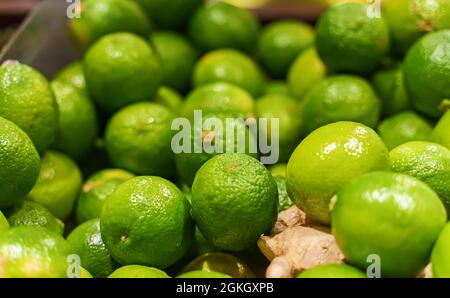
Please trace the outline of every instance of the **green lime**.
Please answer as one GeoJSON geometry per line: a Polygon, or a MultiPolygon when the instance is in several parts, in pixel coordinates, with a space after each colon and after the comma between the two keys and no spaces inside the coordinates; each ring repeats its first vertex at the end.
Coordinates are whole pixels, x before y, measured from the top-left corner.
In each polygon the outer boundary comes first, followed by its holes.
{"type": "Polygon", "coordinates": [[[151,19],[157,26],[158,28],[165,29],[175,30],[179,29],[183,29],[183,26],[186,26],[190,16],[205,0],[169,0],[171,1],[163,0],[136,0],[144,9],[147,13],[151,19]]]}
{"type": "Polygon", "coordinates": [[[273,22],[266,26],[262,31],[259,37],[257,48],[258,56],[261,62],[272,77],[279,78],[284,78],[289,67],[301,52],[313,44],[315,36],[314,30],[309,24],[296,20],[282,20],[273,22]]]}
{"type": "Polygon", "coordinates": [[[184,151],[178,152],[175,156],[177,170],[180,177],[188,186],[192,185],[195,176],[200,167],[207,161],[218,154],[225,153],[244,153],[256,158],[258,158],[258,150],[257,135],[254,135],[242,119],[227,119],[222,117],[218,117],[214,115],[208,115],[203,118],[203,125],[193,125],[188,139],[183,139],[183,142],[188,142],[189,146],[188,152],[184,151]]]}
{"type": "Polygon", "coordinates": [[[173,134],[171,127],[172,121],[175,116],[168,108],[156,103],[143,102],[134,104],[126,107],[115,114],[110,120],[106,128],[106,133],[105,137],[106,149],[111,162],[116,167],[125,169],[139,174],[152,175],[158,175],[167,177],[171,175],[173,170],[174,156],[171,147],[171,142],[173,134]]]}
{"type": "Polygon", "coordinates": [[[403,73],[401,67],[393,67],[395,68],[384,69],[379,71],[374,74],[371,81],[374,88],[382,103],[382,113],[384,116],[388,116],[407,110],[411,107],[411,103],[404,86],[404,80],[403,73]]]}
{"type": "Polygon", "coordinates": [[[325,224],[330,224],[329,202],[339,189],[353,178],[368,172],[380,170],[390,170],[389,152],[380,137],[370,128],[354,122],[338,122],[321,127],[314,131],[301,142],[292,155],[287,166],[287,175],[288,193],[291,199],[311,218],[325,224]]]}
{"type": "Polygon", "coordinates": [[[153,101],[166,107],[173,112],[177,114],[181,106],[183,101],[183,97],[176,91],[168,87],[164,86],[160,87],[156,96],[153,100],[153,101]]]}
{"type": "Polygon", "coordinates": [[[387,277],[414,277],[427,265],[433,244],[447,221],[446,211],[438,196],[424,183],[412,177],[402,174],[387,172],[374,172],[357,177],[341,188],[337,195],[336,201],[332,209],[332,230],[338,244],[345,256],[347,261],[363,269],[369,266],[368,256],[378,256],[380,263],[381,275],[387,277]]]}
{"type": "Polygon", "coordinates": [[[278,176],[286,178],[287,164],[285,163],[279,163],[269,167],[269,171],[270,171],[273,177],[278,177],[278,176]]]}
{"type": "Polygon", "coordinates": [[[10,226],[7,220],[2,212],[0,210],[0,234],[4,232],[9,229],[10,226]]]}
{"type": "Polygon", "coordinates": [[[434,143],[421,141],[413,141],[401,145],[392,150],[390,153],[392,164],[392,168],[394,171],[406,174],[416,178],[424,182],[433,189],[443,202],[448,211],[450,212],[450,150],[445,147],[434,143]]]}
{"type": "Polygon", "coordinates": [[[121,169],[105,169],[90,176],[83,185],[80,196],[77,202],[76,213],[77,222],[82,223],[88,220],[100,217],[102,208],[105,201],[120,184],[134,177],[133,174],[121,169]]]}
{"type": "Polygon", "coordinates": [[[179,92],[184,93],[189,89],[191,76],[192,71],[199,55],[197,51],[185,37],[176,33],[166,31],[154,32],[150,37],[150,41],[155,48],[161,61],[163,76],[163,84],[172,88],[173,88],[179,92]]]}
{"type": "Polygon", "coordinates": [[[370,127],[375,128],[380,118],[381,108],[381,103],[371,86],[366,80],[355,76],[343,75],[330,77],[325,79],[313,86],[306,94],[302,102],[301,118],[303,122],[302,129],[304,135],[307,135],[316,129],[324,125],[340,121],[351,121],[360,123],[370,127]]]}
{"type": "Polygon", "coordinates": [[[450,59],[448,59],[450,52],[450,30],[445,30],[428,34],[415,43],[408,52],[403,63],[404,80],[406,89],[412,102],[413,107],[418,111],[432,117],[438,117],[442,114],[438,107],[444,99],[450,98],[450,86],[448,83],[450,80],[450,59]]]}
{"type": "Polygon", "coordinates": [[[65,220],[71,214],[82,184],[82,175],[76,163],[66,155],[55,151],[48,151],[42,156],[39,177],[37,181],[27,198],[43,205],[54,215],[61,220],[65,220]]]}
{"type": "Polygon", "coordinates": [[[0,188],[2,193],[0,199],[0,209],[8,207],[24,197],[32,188],[38,178],[39,172],[40,157],[29,137],[16,125],[0,116],[0,188]]]}
{"type": "Polygon", "coordinates": [[[205,115],[211,114],[222,115],[226,115],[230,117],[242,117],[246,119],[254,116],[254,99],[248,92],[235,85],[223,82],[216,82],[195,88],[187,97],[182,106],[181,105],[180,115],[191,120],[193,119],[195,110],[200,110],[205,115]]]}
{"type": "Polygon", "coordinates": [[[95,277],[106,277],[113,272],[116,267],[116,265],[104,243],[100,231],[100,219],[96,218],[83,223],[77,227],[68,235],[67,240],[71,247],[72,251],[80,257],[81,266],[90,272],[95,277]]]}
{"type": "Polygon", "coordinates": [[[213,2],[215,3],[206,4],[196,11],[190,20],[189,29],[189,35],[191,40],[202,50],[207,51],[223,48],[234,48],[246,52],[251,52],[255,47],[260,29],[260,25],[257,19],[251,12],[223,2],[213,2]]]}
{"type": "Polygon", "coordinates": [[[267,122],[267,126],[261,126],[260,129],[265,131],[265,135],[268,140],[272,140],[277,139],[279,143],[279,162],[286,162],[298,144],[301,138],[301,130],[302,124],[301,110],[299,102],[293,98],[289,96],[278,94],[270,94],[259,98],[256,102],[256,113],[257,117],[267,122]],[[272,122],[276,120],[278,121],[278,127],[272,127],[272,122]]]}
{"type": "Polygon", "coordinates": [[[241,260],[235,256],[226,253],[216,252],[211,253],[207,253],[198,257],[192,261],[182,269],[181,273],[185,273],[194,271],[199,270],[206,272],[220,272],[228,275],[235,278],[254,278],[255,276],[251,269],[241,260]]]}
{"type": "Polygon", "coordinates": [[[64,223],[59,219],[54,216],[47,208],[40,204],[32,201],[23,200],[12,207],[6,211],[6,215],[11,226],[39,226],[44,227],[58,234],[62,235],[64,231],[64,223]]]}
{"type": "Polygon", "coordinates": [[[234,153],[225,153],[214,157],[206,162],[198,171],[192,186],[192,212],[195,220],[200,230],[211,243],[218,248],[235,251],[241,251],[255,244],[260,235],[270,230],[276,219],[277,209],[277,186],[269,171],[257,159],[244,154],[234,153]]]}
{"type": "Polygon", "coordinates": [[[31,226],[20,226],[11,228],[0,235],[0,254],[2,257],[2,263],[0,273],[0,277],[5,278],[60,278],[67,277],[66,268],[67,268],[66,257],[70,251],[68,243],[59,235],[43,227],[31,226]]]}
{"type": "Polygon", "coordinates": [[[193,74],[193,85],[196,87],[210,83],[219,81],[232,83],[246,90],[255,97],[262,95],[266,84],[264,74],[256,63],[248,56],[235,50],[229,49],[221,49],[207,53],[199,60],[195,66],[193,74]]]}
{"type": "Polygon", "coordinates": [[[363,272],[358,269],[348,265],[342,264],[329,264],[327,265],[321,265],[304,271],[298,274],[297,278],[365,278],[367,277],[363,272]]]}
{"type": "Polygon", "coordinates": [[[286,178],[281,176],[274,176],[274,179],[277,185],[278,193],[278,211],[280,212],[288,209],[294,205],[294,203],[289,196],[288,192],[287,191],[287,185],[286,178]]]}
{"type": "Polygon", "coordinates": [[[58,110],[55,98],[48,82],[46,78],[36,70],[26,65],[11,61],[8,61],[0,66],[0,116],[5,118],[13,122],[23,130],[31,139],[39,152],[43,152],[54,140],[57,134],[58,128],[58,110]]]}
{"type": "Polygon", "coordinates": [[[62,81],[52,81],[51,85],[58,105],[59,115],[59,130],[55,141],[52,147],[68,155],[76,160],[80,160],[86,157],[94,146],[97,136],[98,128],[96,111],[94,105],[84,92],[73,85],[62,81]]]}
{"type": "Polygon", "coordinates": [[[449,150],[450,148],[450,135],[448,132],[448,130],[450,126],[450,111],[447,111],[441,118],[433,130],[431,136],[431,140],[436,142],[447,147],[449,150]]]}
{"type": "Polygon", "coordinates": [[[319,54],[329,70],[340,72],[347,72],[361,74],[367,74],[373,71],[379,63],[388,53],[390,49],[390,41],[389,30],[386,21],[381,17],[371,17],[368,13],[369,5],[357,3],[347,3],[333,6],[320,16],[317,26],[316,46],[319,54]]]}
{"type": "Polygon", "coordinates": [[[129,104],[141,101],[152,99],[156,94],[162,80],[162,74],[160,62],[157,53],[144,39],[129,33],[115,33],[103,37],[92,46],[85,55],[83,65],[85,73],[86,81],[89,91],[93,98],[101,108],[108,112],[113,112],[129,104]]]}
{"type": "Polygon", "coordinates": [[[194,224],[190,215],[190,207],[182,192],[171,182],[159,177],[144,176],[131,179],[119,185],[113,193],[105,202],[101,215],[101,233],[107,247],[114,259],[122,265],[137,264],[152,266],[163,269],[173,264],[183,256],[192,242],[194,234],[194,224]]]}
{"type": "Polygon", "coordinates": [[[389,26],[394,45],[394,49],[401,54],[405,53],[416,40],[426,33],[433,31],[450,28],[450,3],[446,0],[388,0],[382,2],[382,9],[383,15],[389,26]]]}
{"type": "Polygon", "coordinates": [[[73,34],[80,45],[84,48],[86,48],[100,38],[105,35],[118,32],[131,32],[145,37],[150,31],[151,25],[145,13],[134,1],[126,0],[83,0],[79,18],[71,18],[70,25],[73,34]]]}
{"type": "Polygon", "coordinates": [[[190,261],[194,258],[195,258],[207,253],[217,252],[220,250],[219,249],[213,246],[204,236],[198,228],[197,226],[195,230],[194,240],[193,244],[191,246],[185,256],[185,257],[188,256],[190,261]]]}
{"type": "Polygon", "coordinates": [[[62,69],[54,76],[53,80],[62,81],[69,83],[73,85],[82,91],[86,93],[87,93],[87,89],[85,79],[82,62],[78,60],[66,66],[62,69]]]}
{"type": "Polygon", "coordinates": [[[448,223],[441,232],[433,248],[431,258],[433,277],[438,278],[450,278],[450,223],[448,223]]]}
{"type": "Polygon", "coordinates": [[[213,271],[209,271],[195,270],[196,271],[192,271],[184,273],[176,277],[179,278],[230,278],[232,277],[228,275],[223,273],[213,271]]]}
{"type": "Polygon", "coordinates": [[[165,272],[161,270],[156,268],[143,266],[139,265],[127,265],[116,269],[113,273],[108,276],[108,278],[171,278],[165,272]]]}
{"type": "Polygon", "coordinates": [[[318,82],[325,78],[326,74],[326,68],[322,61],[317,53],[316,48],[310,47],[302,52],[296,59],[292,64],[288,71],[288,76],[287,80],[290,91],[293,95],[299,99],[302,99],[303,97],[310,88],[318,82]]]}
{"type": "Polygon", "coordinates": [[[391,150],[400,145],[412,141],[424,141],[429,140],[432,130],[430,123],[425,119],[413,111],[406,111],[394,115],[384,120],[379,124],[378,129],[379,134],[388,148],[390,150],[391,150]]]}
{"type": "Polygon", "coordinates": [[[80,267],[80,278],[93,278],[92,274],[82,267],[80,267]]]}
{"type": "Polygon", "coordinates": [[[266,95],[273,94],[277,94],[289,96],[291,95],[288,84],[286,82],[282,81],[272,81],[268,83],[267,83],[264,94],[266,95]]]}

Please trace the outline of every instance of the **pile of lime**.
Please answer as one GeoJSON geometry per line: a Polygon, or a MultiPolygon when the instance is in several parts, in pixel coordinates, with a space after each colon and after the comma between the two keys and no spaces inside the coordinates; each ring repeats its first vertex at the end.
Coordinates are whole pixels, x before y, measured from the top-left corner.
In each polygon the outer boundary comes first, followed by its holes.
{"type": "Polygon", "coordinates": [[[39,70],[18,61],[4,61],[0,70],[0,277],[223,278],[263,277],[268,260],[256,261],[255,245],[262,235],[272,235],[278,215],[295,206],[304,212],[309,222],[331,231],[345,259],[345,264],[326,264],[289,274],[302,278],[347,278],[382,277],[417,277],[430,263],[434,277],[450,277],[450,153],[450,0],[385,0],[377,12],[364,1],[338,1],[319,16],[315,25],[298,19],[278,19],[263,24],[255,13],[222,1],[184,0],[83,0],[80,17],[71,19],[68,26],[83,58],[62,67],[52,78],[46,78],[39,70]]]}

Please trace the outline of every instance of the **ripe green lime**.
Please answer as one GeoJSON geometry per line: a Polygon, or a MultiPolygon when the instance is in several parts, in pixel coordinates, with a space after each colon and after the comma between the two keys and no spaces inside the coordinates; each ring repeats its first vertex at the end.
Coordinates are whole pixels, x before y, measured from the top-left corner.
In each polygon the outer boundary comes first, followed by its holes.
{"type": "Polygon", "coordinates": [[[448,223],[441,232],[433,248],[431,258],[433,277],[438,278],[450,278],[450,223],[448,223]]]}
{"type": "Polygon", "coordinates": [[[293,95],[299,99],[302,99],[303,97],[310,88],[318,82],[325,78],[326,74],[326,68],[322,61],[317,53],[316,48],[310,47],[302,52],[296,59],[292,64],[288,71],[287,80],[289,87],[290,91],[293,95]]]}
{"type": "Polygon", "coordinates": [[[178,114],[178,112],[181,106],[183,101],[183,97],[176,91],[170,88],[165,86],[161,86],[158,91],[157,95],[156,96],[153,100],[155,102],[163,105],[176,114],[178,114]]]}
{"type": "Polygon", "coordinates": [[[119,268],[109,275],[108,278],[171,278],[165,272],[161,270],[156,268],[143,266],[139,265],[128,265],[119,268]]]}
{"type": "Polygon", "coordinates": [[[68,155],[76,160],[80,160],[86,157],[94,146],[97,136],[98,128],[96,111],[94,105],[84,92],[73,85],[62,81],[52,81],[51,85],[58,105],[59,115],[59,131],[52,147],[68,155]]]}
{"type": "Polygon", "coordinates": [[[83,223],[75,228],[68,236],[67,240],[74,254],[77,254],[80,258],[81,266],[90,272],[96,278],[106,277],[113,272],[116,267],[116,265],[104,243],[100,231],[100,218],[95,218],[83,223]]]}
{"type": "Polygon", "coordinates": [[[450,111],[447,111],[441,118],[433,130],[431,136],[431,140],[440,144],[447,147],[449,150],[450,148],[450,134],[448,133],[450,125],[450,111]]]}
{"type": "Polygon", "coordinates": [[[5,118],[13,122],[23,130],[32,140],[38,152],[43,152],[55,139],[58,129],[58,110],[55,98],[48,82],[46,78],[36,70],[26,65],[10,61],[0,65],[0,116],[5,118]]]}
{"type": "Polygon", "coordinates": [[[386,0],[382,2],[382,12],[389,26],[394,45],[394,49],[401,54],[405,53],[416,40],[426,33],[433,31],[450,28],[450,3],[446,0],[386,0]]]}
{"type": "Polygon", "coordinates": [[[113,112],[129,104],[152,99],[156,94],[162,80],[162,74],[160,62],[157,53],[144,39],[129,33],[115,33],[103,37],[92,46],[85,55],[83,65],[88,89],[93,98],[101,108],[108,112],[113,112]]]}
{"type": "Polygon", "coordinates": [[[278,177],[278,176],[286,178],[287,164],[285,163],[279,163],[269,167],[269,171],[270,171],[273,177],[278,177]]]}
{"type": "Polygon", "coordinates": [[[93,278],[92,274],[87,271],[87,270],[82,267],[80,267],[80,278],[93,278]]]}
{"type": "Polygon", "coordinates": [[[384,170],[390,170],[389,152],[380,137],[369,127],[353,122],[338,122],[321,127],[314,131],[301,142],[292,155],[287,166],[287,175],[288,193],[295,203],[311,218],[325,224],[330,224],[329,202],[339,189],[353,178],[371,171],[384,170]]]}
{"type": "Polygon", "coordinates": [[[429,140],[432,131],[432,127],[426,119],[412,111],[406,111],[394,115],[382,121],[378,127],[378,133],[390,151],[391,150],[400,145],[412,141],[424,141],[429,140]]]}
{"type": "Polygon", "coordinates": [[[235,50],[229,49],[221,49],[215,51],[209,52],[200,59],[195,66],[193,74],[193,85],[196,87],[210,83],[219,81],[232,83],[246,90],[255,97],[262,95],[266,84],[264,74],[256,63],[248,56],[235,50]]]}
{"type": "Polygon", "coordinates": [[[195,88],[187,97],[183,103],[180,110],[180,115],[191,120],[193,119],[195,110],[201,110],[202,114],[206,115],[211,114],[222,115],[226,115],[230,117],[242,117],[246,119],[254,116],[254,99],[248,92],[235,85],[223,82],[216,82],[195,88]]]}
{"type": "Polygon", "coordinates": [[[424,182],[433,189],[440,198],[449,212],[450,212],[450,150],[445,147],[435,143],[420,141],[413,141],[401,145],[392,150],[390,153],[392,164],[392,169],[396,172],[407,174],[424,182]]]}
{"type": "Polygon", "coordinates": [[[387,55],[390,49],[390,41],[389,30],[386,22],[383,17],[373,18],[368,15],[368,5],[357,3],[347,3],[333,6],[320,16],[317,26],[316,46],[319,54],[329,70],[333,71],[354,73],[361,74],[367,74],[373,71],[385,55],[387,55]]]}
{"type": "Polygon", "coordinates": [[[66,155],[55,151],[47,151],[42,157],[41,161],[39,177],[31,192],[27,196],[27,198],[43,205],[54,215],[61,220],[65,220],[71,214],[82,184],[82,175],[76,163],[66,155]]]}
{"type": "Polygon", "coordinates": [[[447,220],[446,211],[438,196],[424,183],[412,177],[402,174],[387,172],[374,172],[357,177],[347,184],[338,192],[336,201],[332,209],[332,230],[338,244],[345,256],[347,261],[363,269],[370,265],[367,261],[369,256],[377,255],[381,263],[380,265],[381,275],[387,277],[412,277],[417,275],[427,263],[434,243],[447,220]]]}
{"type": "Polygon", "coordinates": [[[12,207],[6,211],[6,215],[11,226],[39,226],[44,227],[58,234],[62,235],[64,231],[64,223],[59,219],[54,216],[47,208],[40,204],[32,201],[27,200],[23,200],[12,207]]]}
{"type": "Polygon", "coordinates": [[[209,271],[195,270],[196,271],[192,271],[181,274],[176,277],[179,278],[231,278],[231,276],[227,275],[228,274],[213,271],[209,271]]]}
{"type": "Polygon", "coordinates": [[[82,223],[88,220],[100,217],[102,208],[105,201],[121,183],[135,177],[133,174],[121,169],[105,169],[90,176],[83,185],[80,196],[77,202],[76,213],[77,222],[82,223]]]}
{"type": "Polygon", "coordinates": [[[171,176],[173,171],[174,157],[171,147],[171,142],[173,134],[171,127],[172,121],[175,116],[168,108],[156,103],[143,102],[134,104],[126,107],[115,114],[110,120],[106,128],[106,133],[105,137],[106,149],[111,162],[116,167],[125,169],[138,174],[147,175],[157,175],[166,177],[171,176]]]}
{"type": "Polygon", "coordinates": [[[175,155],[176,166],[179,176],[188,186],[192,185],[196,174],[200,167],[207,161],[218,154],[225,153],[244,153],[256,158],[258,158],[258,150],[257,135],[254,135],[242,119],[226,119],[222,117],[213,115],[208,115],[203,118],[203,123],[205,126],[208,122],[215,123],[210,127],[204,127],[192,125],[189,139],[183,139],[183,142],[188,142],[188,152],[181,152],[175,155]],[[240,134],[244,131],[244,135],[240,134]]]}
{"type": "Polygon", "coordinates": [[[270,230],[276,219],[277,209],[277,186],[269,171],[256,159],[247,155],[236,153],[232,154],[226,153],[214,157],[206,162],[198,171],[192,186],[192,213],[199,228],[205,237],[215,246],[222,249],[237,251],[244,250],[255,244],[260,235],[270,230]]]}
{"type": "Polygon", "coordinates": [[[163,0],[136,0],[144,9],[147,13],[153,22],[161,29],[167,29],[174,30],[183,29],[187,24],[189,18],[196,9],[203,4],[204,0],[169,0],[171,1],[163,0]]]}
{"type": "Polygon", "coordinates": [[[259,38],[257,49],[259,59],[271,76],[275,78],[284,78],[291,64],[301,52],[313,44],[315,36],[314,30],[309,24],[296,20],[283,20],[273,22],[266,26],[262,31],[259,38]]]}
{"type": "Polygon", "coordinates": [[[29,226],[12,227],[0,235],[0,254],[2,257],[2,263],[0,273],[0,277],[5,278],[60,278],[67,277],[66,270],[67,267],[66,258],[70,251],[69,246],[65,239],[61,236],[43,227],[29,226]]]}
{"type": "Polygon", "coordinates": [[[38,178],[39,172],[40,157],[29,137],[18,126],[0,116],[0,188],[2,193],[0,197],[0,209],[8,207],[24,197],[32,188],[38,178]]]}
{"type": "Polygon", "coordinates": [[[273,94],[279,94],[289,96],[291,95],[288,84],[284,81],[272,81],[268,83],[267,83],[264,94],[266,95],[273,94]]]}
{"type": "Polygon", "coordinates": [[[73,85],[82,91],[86,93],[87,93],[87,89],[86,84],[83,68],[82,61],[77,60],[77,61],[71,63],[66,66],[62,69],[54,76],[53,80],[62,81],[69,83],[73,85]]]}
{"type": "Polygon", "coordinates": [[[1,210],[0,212],[0,234],[4,232],[9,229],[10,226],[7,220],[1,210]]]}
{"type": "Polygon", "coordinates": [[[184,37],[176,33],[166,31],[154,32],[150,37],[150,42],[155,48],[161,61],[163,76],[163,84],[172,88],[173,88],[179,92],[184,93],[189,89],[191,81],[191,74],[199,54],[192,44],[184,37]]]}
{"type": "Polygon", "coordinates": [[[71,18],[70,25],[73,34],[78,43],[85,49],[101,37],[108,34],[119,32],[129,32],[144,36],[148,35],[151,28],[151,24],[144,11],[134,1],[126,0],[83,0],[79,18],[71,18]]]}
{"type": "Polygon", "coordinates": [[[450,98],[450,86],[448,83],[450,80],[450,30],[445,30],[434,32],[426,35],[417,41],[408,52],[403,63],[404,80],[406,89],[412,102],[413,107],[418,111],[432,117],[438,118],[442,113],[439,109],[439,106],[444,99],[450,98]]]}
{"type": "Polygon", "coordinates": [[[196,11],[190,20],[189,29],[189,34],[190,38],[201,50],[208,51],[223,48],[233,48],[250,53],[255,48],[260,28],[260,25],[257,19],[252,13],[248,11],[220,1],[215,3],[206,4],[196,11]]]}
{"type": "Polygon", "coordinates": [[[190,207],[182,192],[171,182],[159,177],[144,176],[131,179],[119,185],[113,193],[105,202],[101,215],[101,231],[103,240],[114,259],[122,265],[137,264],[157,267],[163,269],[173,264],[183,256],[192,242],[194,234],[194,224],[190,214],[190,207]]]}
{"type": "Polygon", "coordinates": [[[316,129],[324,125],[340,121],[351,121],[360,123],[370,127],[375,128],[379,121],[381,110],[381,103],[371,86],[366,80],[355,76],[343,75],[338,75],[327,78],[313,86],[306,94],[302,102],[301,117],[303,123],[302,128],[303,135],[307,135],[316,129]]]}
{"type": "Polygon", "coordinates": [[[328,265],[321,265],[304,271],[297,275],[297,278],[365,278],[367,277],[363,272],[358,269],[348,265],[342,264],[330,264],[328,265]]]}
{"type": "Polygon", "coordinates": [[[298,101],[289,96],[277,94],[272,94],[263,96],[256,101],[256,113],[257,117],[266,121],[267,121],[267,126],[260,126],[259,129],[264,131],[268,141],[277,139],[279,143],[279,162],[287,162],[290,156],[300,141],[301,139],[301,128],[303,124],[300,105],[298,101]],[[276,120],[278,121],[278,127],[272,127],[272,122],[276,120]]]}
{"type": "Polygon", "coordinates": [[[211,253],[207,253],[198,257],[193,260],[182,269],[181,274],[185,273],[199,270],[207,272],[218,272],[223,273],[235,278],[254,278],[255,276],[250,267],[241,260],[235,256],[230,254],[219,252],[213,252],[211,253]]]}
{"type": "Polygon", "coordinates": [[[388,116],[407,110],[411,107],[411,103],[404,86],[404,82],[403,73],[401,67],[393,67],[395,68],[383,69],[379,71],[374,74],[371,81],[374,88],[382,103],[382,115],[388,116]]]}

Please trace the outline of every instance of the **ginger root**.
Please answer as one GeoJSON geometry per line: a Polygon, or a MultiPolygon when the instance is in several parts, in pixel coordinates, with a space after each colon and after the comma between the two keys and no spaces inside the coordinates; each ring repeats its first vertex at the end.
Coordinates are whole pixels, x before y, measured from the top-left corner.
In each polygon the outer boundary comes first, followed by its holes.
{"type": "Polygon", "coordinates": [[[309,221],[303,211],[294,206],[280,213],[277,221],[269,236],[261,236],[257,243],[262,253],[272,262],[266,270],[266,277],[273,278],[282,278],[293,277],[301,271],[323,264],[338,264],[343,263],[344,257],[338,247],[334,238],[327,227],[319,226],[309,221]]]}

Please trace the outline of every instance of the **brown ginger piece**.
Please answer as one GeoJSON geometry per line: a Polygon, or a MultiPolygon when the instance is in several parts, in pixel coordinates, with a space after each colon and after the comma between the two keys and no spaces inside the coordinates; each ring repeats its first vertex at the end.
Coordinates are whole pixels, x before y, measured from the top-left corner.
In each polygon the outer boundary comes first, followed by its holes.
{"type": "Polygon", "coordinates": [[[301,210],[294,206],[280,213],[272,231],[270,236],[262,236],[258,241],[258,245],[261,251],[271,262],[266,271],[266,277],[273,278],[282,278],[293,277],[301,271],[323,264],[338,264],[343,263],[344,257],[337,245],[333,235],[331,235],[328,227],[312,225],[301,210]]]}

